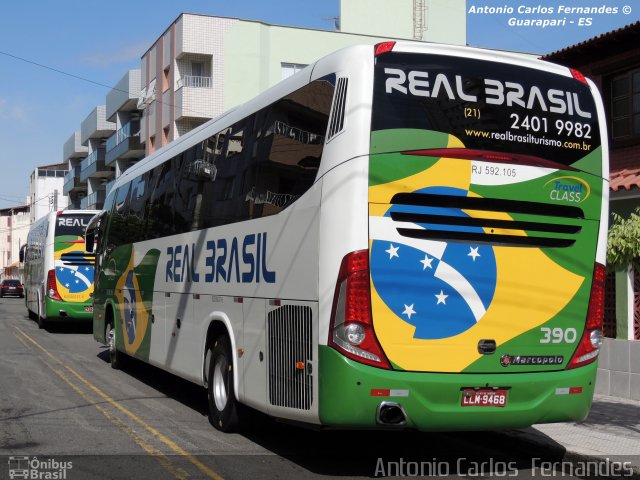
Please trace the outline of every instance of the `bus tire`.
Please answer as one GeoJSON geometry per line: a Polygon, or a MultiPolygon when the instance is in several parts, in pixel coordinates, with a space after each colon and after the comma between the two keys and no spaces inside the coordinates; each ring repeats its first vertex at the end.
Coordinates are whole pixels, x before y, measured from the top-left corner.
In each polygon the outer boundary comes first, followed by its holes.
{"type": "Polygon", "coordinates": [[[38,295],[37,302],[37,312],[34,312],[34,317],[38,324],[39,329],[41,329],[45,328],[46,322],[46,318],[43,317],[42,312],[42,303],[41,305],[40,297],[38,295]]]}
{"type": "Polygon", "coordinates": [[[121,369],[123,362],[123,354],[116,349],[116,331],[111,320],[106,324],[105,333],[105,337],[108,349],[109,354],[109,358],[110,364],[113,369],[121,369]]]}
{"type": "Polygon", "coordinates": [[[232,358],[230,341],[228,335],[222,335],[215,340],[211,348],[211,352],[208,373],[208,380],[207,384],[209,411],[209,421],[215,428],[223,432],[233,432],[238,430],[240,425],[239,412],[239,405],[235,397],[234,387],[233,358],[232,358]]]}

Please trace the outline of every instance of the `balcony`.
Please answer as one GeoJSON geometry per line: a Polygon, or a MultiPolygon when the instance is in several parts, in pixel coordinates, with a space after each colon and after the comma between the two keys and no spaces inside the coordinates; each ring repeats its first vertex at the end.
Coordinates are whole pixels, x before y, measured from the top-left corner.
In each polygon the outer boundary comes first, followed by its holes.
{"type": "Polygon", "coordinates": [[[108,138],[106,143],[105,166],[110,166],[118,159],[136,159],[144,157],[144,148],[140,141],[140,121],[133,121],[127,123],[121,128],[108,138]]]}
{"type": "Polygon", "coordinates": [[[212,84],[212,77],[195,76],[189,75],[184,75],[178,80],[177,84],[178,88],[182,87],[203,88],[211,88],[212,84]]]}
{"type": "Polygon", "coordinates": [[[80,200],[80,208],[84,210],[85,209],[95,209],[97,210],[102,209],[105,199],[105,190],[98,190],[85,197],[80,200]]]}
{"type": "Polygon", "coordinates": [[[210,119],[222,113],[218,96],[219,92],[212,88],[195,88],[186,86],[176,89],[175,100],[175,120],[178,121],[182,119],[210,119]]]}
{"type": "Polygon", "coordinates": [[[65,143],[63,147],[63,160],[67,161],[71,159],[82,158],[86,156],[88,152],[88,147],[81,145],[80,131],[75,131],[65,143]]]}
{"type": "Polygon", "coordinates": [[[116,124],[106,120],[106,105],[99,105],[86,117],[81,124],[80,136],[80,140],[83,145],[86,145],[90,139],[104,138],[108,136],[116,130],[116,124]]]}
{"type": "Polygon", "coordinates": [[[114,122],[117,112],[124,112],[136,110],[141,87],[141,69],[132,69],[127,72],[106,96],[106,106],[105,115],[107,120],[114,122]]]}
{"type": "Polygon", "coordinates": [[[105,148],[98,148],[92,152],[89,156],[82,161],[80,165],[81,169],[80,174],[80,181],[86,182],[88,178],[103,178],[112,176],[112,172],[111,169],[105,170],[105,148]]]}
{"type": "Polygon", "coordinates": [[[81,169],[80,165],[70,169],[64,178],[63,191],[63,195],[67,195],[71,192],[77,192],[86,189],[86,182],[81,182],[80,177],[81,169]]]}

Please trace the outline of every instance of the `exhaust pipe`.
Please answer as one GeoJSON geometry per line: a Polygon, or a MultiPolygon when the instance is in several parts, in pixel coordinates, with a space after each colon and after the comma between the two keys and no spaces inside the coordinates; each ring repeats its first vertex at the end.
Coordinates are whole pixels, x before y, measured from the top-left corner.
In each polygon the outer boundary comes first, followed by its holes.
{"type": "Polygon", "coordinates": [[[395,402],[383,402],[377,407],[376,419],[378,424],[392,426],[404,426],[407,422],[407,417],[401,405],[395,402]]]}

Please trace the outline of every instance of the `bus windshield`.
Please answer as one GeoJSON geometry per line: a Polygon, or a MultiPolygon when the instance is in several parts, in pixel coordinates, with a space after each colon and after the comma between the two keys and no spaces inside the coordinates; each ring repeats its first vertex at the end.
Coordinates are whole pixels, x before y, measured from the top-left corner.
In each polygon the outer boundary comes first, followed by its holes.
{"type": "Polygon", "coordinates": [[[595,103],[589,87],[578,72],[574,72],[574,78],[550,72],[516,65],[462,57],[396,52],[391,52],[379,56],[376,60],[372,125],[372,132],[393,129],[422,129],[449,134],[461,141],[466,149],[526,155],[541,158],[559,165],[569,166],[600,147],[600,134],[595,103]]]}

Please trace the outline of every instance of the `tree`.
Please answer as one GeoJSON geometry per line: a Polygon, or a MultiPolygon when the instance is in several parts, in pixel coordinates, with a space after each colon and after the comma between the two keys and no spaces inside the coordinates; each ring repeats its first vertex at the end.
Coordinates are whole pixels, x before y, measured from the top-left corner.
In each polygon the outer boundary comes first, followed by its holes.
{"type": "Polygon", "coordinates": [[[619,267],[628,264],[632,264],[636,269],[640,269],[640,207],[639,207],[626,219],[613,212],[613,222],[609,230],[608,241],[607,262],[610,267],[619,267]]]}

